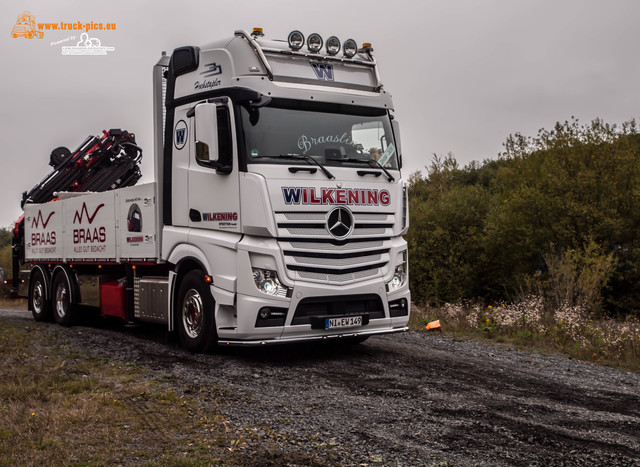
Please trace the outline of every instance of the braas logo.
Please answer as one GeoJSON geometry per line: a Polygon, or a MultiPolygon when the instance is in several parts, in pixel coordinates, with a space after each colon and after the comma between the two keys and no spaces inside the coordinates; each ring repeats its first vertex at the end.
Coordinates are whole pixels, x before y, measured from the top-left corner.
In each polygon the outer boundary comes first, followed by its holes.
{"type": "MultiPolygon", "coordinates": [[[[56,244],[56,233],[54,229],[50,231],[32,232],[31,237],[31,247],[44,246],[52,246],[56,244]]],[[[39,209],[38,215],[32,220],[32,229],[40,228],[40,224],[45,230],[51,218],[55,213],[53,210],[47,217],[45,221],[41,211],[39,209]]],[[[55,251],[55,247],[52,251],[39,251],[39,253],[49,253],[55,251]]]]}
{"type": "MultiPolygon", "coordinates": [[[[73,229],[73,244],[102,243],[106,242],[106,228],[102,226],[92,228],[88,227],[85,227],[73,229]]],[[[75,212],[73,223],[83,223],[85,213],[89,224],[92,224],[101,208],[105,206],[104,203],[100,204],[95,210],[91,216],[89,213],[85,202],[80,210],[75,212]]],[[[96,252],[103,251],[104,247],[99,250],[95,249],[87,251],[96,252]]],[[[74,252],[81,252],[77,250],[74,246],[74,252]]]]}
{"type": "Polygon", "coordinates": [[[334,81],[334,74],[333,65],[326,63],[310,62],[310,64],[318,80],[322,80],[329,81],[334,81]]]}
{"type": "Polygon", "coordinates": [[[84,214],[86,214],[89,224],[92,224],[98,212],[101,208],[105,206],[104,203],[100,204],[95,210],[92,215],[89,215],[86,203],[83,202],[83,205],[79,213],[76,209],[74,217],[73,223],[82,223],[84,219],[84,214]]]}
{"type": "Polygon", "coordinates": [[[187,142],[187,135],[188,131],[186,122],[184,120],[180,120],[176,125],[175,128],[174,141],[174,145],[177,150],[182,150],[185,146],[187,142]]]}
{"type": "Polygon", "coordinates": [[[209,77],[217,75],[222,74],[222,67],[214,62],[205,65],[206,69],[202,72],[200,74],[205,76],[203,77],[209,77]]]}
{"type": "Polygon", "coordinates": [[[42,223],[42,228],[45,230],[51,218],[55,213],[55,211],[52,211],[48,216],[46,220],[45,221],[42,215],[42,213],[39,209],[38,215],[33,219],[32,224],[32,228],[36,228],[40,227],[40,223],[42,223]]]}

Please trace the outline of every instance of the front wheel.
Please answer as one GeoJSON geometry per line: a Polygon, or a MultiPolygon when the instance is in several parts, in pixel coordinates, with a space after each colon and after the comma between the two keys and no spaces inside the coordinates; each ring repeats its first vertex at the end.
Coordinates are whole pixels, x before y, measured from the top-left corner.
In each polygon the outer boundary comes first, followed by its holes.
{"type": "Polygon", "coordinates": [[[208,285],[205,281],[203,271],[195,270],[186,274],[180,285],[177,303],[177,310],[176,322],[179,336],[183,346],[191,352],[199,353],[211,351],[217,345],[217,336],[214,313],[215,304],[208,285]]]}
{"type": "Polygon", "coordinates": [[[52,288],[52,305],[54,318],[57,323],[63,326],[68,326],[72,325],[76,314],[76,309],[75,305],[72,301],[71,294],[71,287],[65,274],[59,272],[54,278],[52,288]]]}
{"type": "Polygon", "coordinates": [[[50,304],[47,300],[46,293],[46,284],[44,276],[41,270],[37,269],[33,273],[30,283],[29,298],[29,307],[31,310],[35,321],[50,321],[52,317],[50,304]]]}

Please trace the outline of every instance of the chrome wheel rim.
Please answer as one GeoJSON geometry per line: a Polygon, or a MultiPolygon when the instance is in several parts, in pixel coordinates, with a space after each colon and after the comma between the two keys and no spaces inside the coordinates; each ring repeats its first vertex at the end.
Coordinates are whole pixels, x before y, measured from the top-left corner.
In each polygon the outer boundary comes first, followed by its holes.
{"type": "Polygon", "coordinates": [[[182,311],[182,320],[184,329],[188,337],[193,338],[197,338],[200,334],[202,330],[204,314],[204,308],[202,298],[198,291],[194,289],[190,289],[186,294],[183,302],[182,311]]]}
{"type": "Polygon", "coordinates": [[[67,312],[69,302],[69,298],[67,289],[64,283],[59,283],[56,288],[55,299],[55,305],[56,313],[60,318],[64,318],[67,312]]]}
{"type": "Polygon", "coordinates": [[[37,281],[34,286],[32,293],[32,302],[33,310],[36,314],[40,314],[43,312],[44,298],[44,288],[42,282],[37,281]]]}

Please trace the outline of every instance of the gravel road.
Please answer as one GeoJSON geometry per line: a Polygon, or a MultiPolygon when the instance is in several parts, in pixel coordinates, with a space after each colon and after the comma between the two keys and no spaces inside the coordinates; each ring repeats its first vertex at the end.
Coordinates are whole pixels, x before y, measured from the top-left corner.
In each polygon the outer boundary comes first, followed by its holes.
{"type": "MultiPolygon", "coordinates": [[[[225,348],[215,355],[192,355],[178,347],[161,329],[151,326],[132,328],[102,324],[61,329],[53,324],[40,324],[51,332],[56,331],[89,354],[135,363],[175,385],[176,391],[194,395],[202,411],[206,411],[211,397],[222,400],[218,408],[237,430],[253,433],[256,441],[247,454],[254,465],[265,464],[260,445],[261,436],[304,465],[312,458],[318,465],[540,465],[640,465],[640,375],[559,357],[541,356],[473,342],[462,342],[440,335],[413,333],[374,337],[359,345],[303,345],[248,349],[225,348]]],[[[0,317],[13,320],[31,320],[30,312],[0,309],[0,317]]]]}

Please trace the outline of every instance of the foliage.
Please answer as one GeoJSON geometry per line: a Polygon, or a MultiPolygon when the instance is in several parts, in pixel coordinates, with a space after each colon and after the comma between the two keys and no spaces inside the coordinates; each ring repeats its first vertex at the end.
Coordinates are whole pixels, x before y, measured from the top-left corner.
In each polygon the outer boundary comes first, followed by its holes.
{"type": "Polygon", "coordinates": [[[13,236],[11,229],[5,227],[0,229],[0,268],[4,269],[5,273],[5,277],[9,277],[11,275],[12,261],[12,252],[11,248],[12,234],[13,236]]]}
{"type": "Polygon", "coordinates": [[[414,329],[424,331],[424,325],[431,320],[440,320],[442,328],[447,333],[462,337],[469,337],[507,343],[526,348],[554,352],[559,350],[572,357],[621,367],[640,372],[640,319],[633,317],[628,317],[623,320],[604,318],[597,320],[592,320],[584,307],[565,303],[557,307],[548,307],[549,303],[541,296],[530,295],[512,303],[501,303],[494,306],[475,302],[446,303],[441,307],[413,308],[410,326],[414,329]]]}
{"type": "Polygon", "coordinates": [[[407,238],[410,247],[412,295],[418,303],[433,304],[480,297],[486,300],[500,300],[521,295],[523,283],[538,276],[537,287],[546,287],[545,298],[560,292],[571,295],[569,303],[581,304],[591,311],[601,309],[618,313],[637,313],[640,308],[640,293],[635,286],[640,278],[640,138],[634,120],[618,126],[606,124],[599,119],[583,126],[574,118],[549,130],[540,130],[536,138],[528,138],[518,134],[508,137],[499,159],[460,167],[451,153],[443,158],[435,156],[425,178],[420,173],[412,174],[409,183],[411,226],[407,238]]]}

